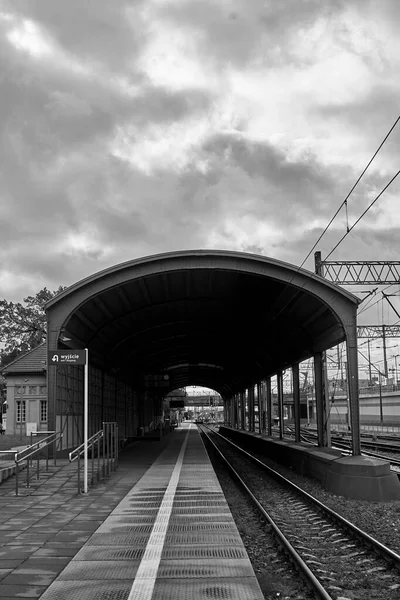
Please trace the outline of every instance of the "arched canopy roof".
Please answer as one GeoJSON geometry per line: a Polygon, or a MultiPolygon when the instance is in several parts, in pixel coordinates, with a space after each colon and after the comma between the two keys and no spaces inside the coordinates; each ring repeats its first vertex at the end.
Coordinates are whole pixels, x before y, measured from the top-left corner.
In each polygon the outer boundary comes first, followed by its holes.
{"type": "Polygon", "coordinates": [[[344,340],[347,327],[354,326],[359,299],[350,293],[314,274],[284,262],[253,254],[213,250],[194,250],[153,255],[123,263],[95,274],[71,286],[47,304],[50,349],[88,347],[92,362],[117,374],[120,379],[139,386],[148,375],[169,375],[169,389],[190,385],[202,385],[215,389],[224,395],[229,395],[296,362],[303,360],[344,340]]]}

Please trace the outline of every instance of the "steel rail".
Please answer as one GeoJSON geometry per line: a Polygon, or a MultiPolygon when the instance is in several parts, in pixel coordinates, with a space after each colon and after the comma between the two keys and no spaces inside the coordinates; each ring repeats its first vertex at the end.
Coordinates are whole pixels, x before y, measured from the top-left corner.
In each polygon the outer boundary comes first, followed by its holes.
{"type": "MultiPolygon", "coordinates": [[[[212,440],[206,430],[207,426],[201,425],[199,427],[217,452],[223,461],[246,492],[264,518],[270,525],[278,541],[290,557],[294,564],[301,572],[315,592],[321,600],[333,600],[332,597],[321,584],[291,544],[277,525],[257,499],[237,472],[212,440]]],[[[212,432],[224,439],[224,441],[229,441],[214,430],[212,432]]]]}
{"type": "Polygon", "coordinates": [[[324,504],[307,492],[264,463],[230,440],[214,430],[215,435],[219,436],[225,441],[233,446],[276,479],[290,488],[294,490],[300,495],[304,497],[334,519],[370,546],[374,550],[379,553],[387,560],[395,564],[396,568],[400,569],[400,555],[395,552],[346,519],[324,504]]]}

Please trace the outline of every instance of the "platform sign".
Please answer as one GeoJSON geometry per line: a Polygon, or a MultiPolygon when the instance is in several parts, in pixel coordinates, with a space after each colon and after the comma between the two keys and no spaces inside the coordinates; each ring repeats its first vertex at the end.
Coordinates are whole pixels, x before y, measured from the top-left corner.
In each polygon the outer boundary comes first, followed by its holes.
{"type": "Polygon", "coordinates": [[[48,351],[48,366],[66,365],[67,364],[86,365],[86,353],[85,349],[69,349],[67,350],[60,350],[48,351]]]}

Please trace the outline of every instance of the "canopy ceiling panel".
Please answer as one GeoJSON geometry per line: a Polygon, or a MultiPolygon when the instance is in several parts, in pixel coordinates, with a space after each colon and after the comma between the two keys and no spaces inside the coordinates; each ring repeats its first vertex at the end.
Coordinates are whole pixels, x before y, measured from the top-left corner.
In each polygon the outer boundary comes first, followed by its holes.
{"type": "Polygon", "coordinates": [[[92,361],[117,374],[123,380],[139,384],[147,374],[169,374],[170,389],[187,385],[205,385],[226,394],[238,391],[262,378],[344,340],[346,325],[355,318],[358,298],[314,274],[291,265],[261,256],[232,252],[197,250],[156,255],[121,264],[96,274],[72,286],[49,302],[47,306],[50,344],[56,347],[88,347],[92,361]]]}

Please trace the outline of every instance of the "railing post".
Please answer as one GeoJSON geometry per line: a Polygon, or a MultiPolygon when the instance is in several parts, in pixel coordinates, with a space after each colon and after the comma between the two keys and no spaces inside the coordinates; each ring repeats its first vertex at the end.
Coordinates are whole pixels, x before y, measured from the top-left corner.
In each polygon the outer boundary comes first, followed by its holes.
{"type": "Polygon", "coordinates": [[[91,448],[91,459],[92,467],[91,484],[93,487],[94,483],[94,443],[92,439],[91,448]]]}
{"type": "Polygon", "coordinates": [[[80,453],[78,452],[77,462],[78,466],[77,472],[78,488],[78,494],[81,494],[81,490],[80,475],[80,453]]]}
{"type": "Polygon", "coordinates": [[[20,495],[19,494],[19,465],[16,459],[15,458],[16,468],[16,496],[20,495]]]}
{"type": "Polygon", "coordinates": [[[119,461],[119,432],[118,425],[116,422],[115,426],[116,432],[116,456],[115,469],[117,469],[119,461]]]}
{"type": "Polygon", "coordinates": [[[37,480],[39,480],[39,455],[37,458],[37,480]]]}
{"type": "Polygon", "coordinates": [[[100,479],[100,437],[98,437],[97,442],[97,481],[101,480],[100,479]]]}
{"type": "Polygon", "coordinates": [[[106,425],[107,424],[103,423],[103,477],[107,476],[106,475],[106,425]]]}
{"type": "Polygon", "coordinates": [[[29,463],[30,459],[28,457],[27,460],[27,473],[26,486],[27,488],[31,487],[29,485],[29,463]]]}

